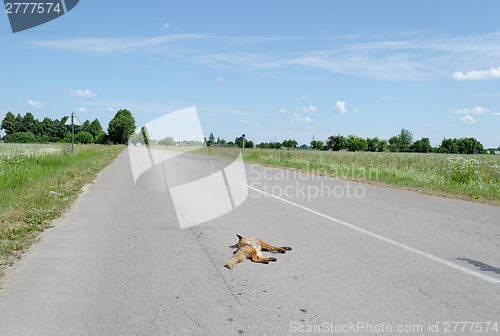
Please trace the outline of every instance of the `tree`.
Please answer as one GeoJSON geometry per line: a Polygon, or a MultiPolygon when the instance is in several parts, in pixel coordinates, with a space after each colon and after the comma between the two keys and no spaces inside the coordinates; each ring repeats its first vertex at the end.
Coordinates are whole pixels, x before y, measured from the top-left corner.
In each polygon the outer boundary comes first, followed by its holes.
{"type": "Polygon", "coordinates": [[[15,118],[15,132],[26,132],[26,130],[23,125],[23,118],[18,112],[18,114],[15,118]]]}
{"type": "Polygon", "coordinates": [[[215,139],[213,133],[211,132],[209,136],[209,138],[206,142],[207,147],[208,146],[211,146],[215,144],[215,139]]]}
{"type": "Polygon", "coordinates": [[[459,140],[459,152],[462,154],[472,154],[483,153],[484,151],[483,145],[477,140],[475,138],[471,137],[472,138],[463,138],[459,140]]]}
{"type": "Polygon", "coordinates": [[[457,138],[451,139],[443,139],[441,144],[438,150],[443,153],[458,154],[468,154],[485,153],[483,146],[479,141],[474,138],[467,138],[455,139],[457,138]]]}
{"type": "Polygon", "coordinates": [[[383,152],[387,150],[388,146],[388,141],[384,139],[382,140],[380,140],[377,150],[379,152],[383,152]]]}
{"type": "Polygon", "coordinates": [[[108,133],[110,141],[116,144],[125,144],[128,140],[130,136],[134,133],[135,127],[135,121],[130,111],[121,108],[110,122],[108,126],[108,133]]]}
{"type": "Polygon", "coordinates": [[[68,119],[68,117],[66,116],[62,118],[61,119],[60,121],[56,120],[55,122],[56,126],[56,136],[61,139],[64,139],[66,136],[70,131],[65,124],[68,119]]]}
{"type": "Polygon", "coordinates": [[[298,144],[296,140],[290,139],[288,140],[284,140],[282,144],[284,146],[282,147],[291,148],[297,148],[298,144]]]}
{"type": "Polygon", "coordinates": [[[337,151],[343,150],[348,148],[348,142],[346,138],[341,135],[338,135],[334,136],[330,136],[327,141],[327,147],[329,147],[334,150],[337,151]]]}
{"type": "Polygon", "coordinates": [[[42,136],[46,135],[49,139],[49,140],[54,137],[56,137],[57,126],[56,125],[53,120],[47,117],[46,116],[40,124],[40,131],[42,136]]]}
{"type": "MultiPolygon", "coordinates": [[[[146,127],[144,125],[141,129],[140,134],[142,137],[146,146],[150,146],[151,145],[150,136],[148,131],[146,127]]],[[[130,139],[130,136],[129,137],[130,139]]]]}
{"type": "Polygon", "coordinates": [[[409,149],[413,142],[413,134],[409,131],[405,129],[402,129],[399,136],[400,142],[400,150],[402,151],[406,151],[409,149]]]}
{"type": "Polygon", "coordinates": [[[432,147],[431,147],[429,138],[423,138],[420,140],[418,140],[414,142],[410,148],[410,150],[417,152],[425,153],[430,152],[432,151],[432,147]]]}
{"type": "Polygon", "coordinates": [[[368,149],[368,145],[365,139],[362,138],[354,135],[349,135],[347,139],[347,147],[349,151],[365,151],[368,149]]]}
{"type": "Polygon", "coordinates": [[[376,138],[367,138],[366,140],[368,148],[367,150],[373,152],[377,151],[380,139],[379,141],[378,137],[374,137],[376,138]]]}
{"type": "Polygon", "coordinates": [[[9,111],[6,115],[1,124],[1,128],[4,129],[6,134],[8,135],[14,133],[16,130],[16,117],[9,111]]]}
{"type": "Polygon", "coordinates": [[[89,122],[91,121],[87,120],[82,124],[81,131],[89,132],[91,123],[89,122]]]}
{"type": "Polygon", "coordinates": [[[401,146],[400,139],[398,136],[393,136],[388,140],[389,144],[389,150],[392,152],[398,152],[401,150],[401,146]]]}
{"type": "Polygon", "coordinates": [[[447,138],[443,139],[441,144],[439,148],[439,151],[443,153],[458,154],[458,143],[457,139],[445,139],[447,138]]]}
{"type": "Polygon", "coordinates": [[[375,152],[382,152],[386,150],[387,148],[388,143],[387,140],[382,140],[377,137],[373,138],[367,138],[366,140],[368,147],[368,151],[375,152]]]}
{"type": "Polygon", "coordinates": [[[22,119],[22,128],[24,132],[30,132],[34,134],[35,136],[39,135],[39,132],[38,127],[40,123],[34,117],[32,113],[29,112],[25,114],[25,115],[22,119]]]}
{"type": "Polygon", "coordinates": [[[271,142],[265,143],[267,142],[262,142],[255,147],[260,148],[273,148],[277,149],[282,147],[282,144],[279,142],[271,142]]]}
{"type": "MultiPolygon", "coordinates": [[[[234,143],[240,148],[244,147],[243,146],[243,137],[239,137],[237,138],[236,138],[234,143]]],[[[254,143],[253,142],[249,140],[245,140],[244,145],[245,143],[245,148],[252,148],[254,147],[254,143]]]]}
{"type": "Polygon", "coordinates": [[[312,140],[310,144],[311,146],[311,148],[316,149],[322,149],[323,147],[323,142],[318,140],[312,140]]]}
{"type": "Polygon", "coordinates": [[[95,119],[90,125],[88,128],[88,132],[91,133],[94,138],[104,131],[98,119],[95,119]]]}

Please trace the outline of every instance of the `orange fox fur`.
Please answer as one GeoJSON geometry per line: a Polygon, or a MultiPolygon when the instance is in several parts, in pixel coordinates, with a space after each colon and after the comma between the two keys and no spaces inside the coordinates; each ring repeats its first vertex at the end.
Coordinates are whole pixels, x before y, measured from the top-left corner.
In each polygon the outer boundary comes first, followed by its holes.
{"type": "Polygon", "coordinates": [[[254,238],[248,238],[238,235],[236,236],[240,239],[238,243],[229,247],[237,249],[232,256],[228,261],[225,266],[230,269],[231,269],[237,264],[246,259],[250,259],[254,262],[264,263],[267,264],[272,261],[274,262],[278,259],[274,258],[266,258],[262,257],[261,251],[268,251],[284,253],[293,249],[290,247],[275,247],[261,241],[261,240],[254,238]]]}

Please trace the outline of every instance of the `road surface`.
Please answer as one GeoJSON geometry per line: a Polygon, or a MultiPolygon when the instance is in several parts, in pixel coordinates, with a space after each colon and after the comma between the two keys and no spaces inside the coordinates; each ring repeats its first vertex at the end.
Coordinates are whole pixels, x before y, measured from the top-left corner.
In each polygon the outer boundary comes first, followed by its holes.
{"type": "MultiPolygon", "coordinates": [[[[246,201],[234,210],[203,224],[181,229],[170,193],[137,187],[132,174],[128,151],[124,151],[79,200],[70,213],[44,234],[42,239],[1,283],[0,298],[0,335],[283,335],[306,334],[381,335],[400,334],[463,334],[500,335],[500,208],[491,206],[356,183],[246,164],[248,195],[246,201]],[[228,246],[237,243],[236,234],[258,238],[273,245],[291,246],[293,250],[284,254],[263,253],[279,260],[268,265],[244,261],[231,270],[223,267],[233,251],[228,246]]],[[[222,161],[207,157],[191,158],[201,171],[222,161]]]]}

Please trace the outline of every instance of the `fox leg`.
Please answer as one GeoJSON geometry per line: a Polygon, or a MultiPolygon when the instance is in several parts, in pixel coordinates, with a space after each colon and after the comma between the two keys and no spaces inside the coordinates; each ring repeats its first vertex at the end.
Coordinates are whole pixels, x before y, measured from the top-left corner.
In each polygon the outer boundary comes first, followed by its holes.
{"type": "Polygon", "coordinates": [[[272,261],[273,262],[277,261],[277,259],[272,257],[270,258],[266,258],[259,256],[256,250],[251,252],[251,260],[254,262],[264,263],[267,264],[272,261]]]}
{"type": "Polygon", "coordinates": [[[262,248],[262,250],[267,251],[274,251],[282,253],[284,253],[287,251],[289,251],[293,249],[290,247],[275,247],[264,242],[260,241],[262,248]]]}

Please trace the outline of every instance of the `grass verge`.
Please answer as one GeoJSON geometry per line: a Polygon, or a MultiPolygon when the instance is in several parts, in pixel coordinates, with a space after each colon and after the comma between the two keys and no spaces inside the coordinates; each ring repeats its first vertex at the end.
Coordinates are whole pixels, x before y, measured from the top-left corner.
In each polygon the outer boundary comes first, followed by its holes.
{"type": "Polygon", "coordinates": [[[83,186],[94,181],[98,173],[108,166],[125,147],[121,146],[81,145],[75,147],[75,153],[71,155],[71,148],[66,145],[32,145],[0,144],[0,275],[4,267],[12,265],[33,242],[37,240],[40,233],[51,226],[51,221],[61,216],[76,198],[81,191],[83,186]]]}

